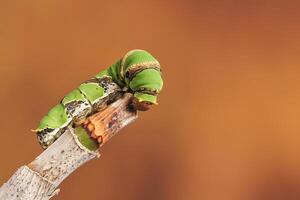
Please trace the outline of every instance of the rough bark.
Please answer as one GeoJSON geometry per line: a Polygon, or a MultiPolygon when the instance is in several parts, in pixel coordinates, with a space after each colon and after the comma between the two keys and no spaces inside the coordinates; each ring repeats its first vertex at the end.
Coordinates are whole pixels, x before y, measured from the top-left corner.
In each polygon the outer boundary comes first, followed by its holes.
{"type": "MultiPolygon", "coordinates": [[[[92,159],[100,156],[98,150],[94,151],[90,150],[84,146],[77,136],[74,128],[69,127],[63,135],[46,150],[39,155],[36,159],[29,164],[19,168],[15,173],[0,189],[0,200],[47,200],[49,199],[59,192],[58,186],[61,182],[80,166],[92,159]]],[[[137,117],[136,112],[129,109],[128,107],[132,94],[127,94],[122,98],[110,105],[104,110],[90,117],[85,124],[85,127],[87,124],[92,125],[95,135],[100,136],[102,141],[101,146],[125,126],[134,121],[137,117]]]]}

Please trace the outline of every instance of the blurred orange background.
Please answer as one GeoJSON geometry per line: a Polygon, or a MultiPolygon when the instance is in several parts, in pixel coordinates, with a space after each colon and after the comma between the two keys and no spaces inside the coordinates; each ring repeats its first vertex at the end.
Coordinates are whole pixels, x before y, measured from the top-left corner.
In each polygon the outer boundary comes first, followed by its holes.
{"type": "Polygon", "coordinates": [[[289,200],[300,199],[300,104],[300,2],[291,0],[243,0],[199,1],[193,0],[181,1],[177,0],[155,1],[136,0],[130,1],[37,0],[17,1],[2,1],[0,3],[0,76],[1,94],[0,185],[10,178],[16,169],[34,159],[41,151],[35,136],[29,129],[35,128],[42,116],[68,92],[90,77],[107,67],[129,50],[136,48],[146,49],[159,59],[163,68],[165,87],[159,97],[159,105],[148,112],[142,113],[137,121],[126,128],[101,149],[101,159],[94,160],[83,166],[62,183],[60,195],[53,199],[155,200],[251,200],[289,200]]]}

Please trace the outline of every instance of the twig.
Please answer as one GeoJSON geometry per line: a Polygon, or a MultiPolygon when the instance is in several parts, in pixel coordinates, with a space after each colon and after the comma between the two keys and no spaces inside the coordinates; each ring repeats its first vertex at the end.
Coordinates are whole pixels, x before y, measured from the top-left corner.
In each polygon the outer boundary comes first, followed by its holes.
{"type": "MultiPolygon", "coordinates": [[[[80,166],[92,159],[100,156],[96,142],[88,137],[87,132],[82,128],[75,128],[69,127],[61,137],[46,150],[39,155],[34,161],[27,165],[20,167],[10,179],[0,189],[0,200],[48,200],[59,192],[58,186],[61,182],[80,166]]],[[[101,135],[102,145],[110,139],[110,138],[124,127],[135,120],[137,116],[136,112],[128,108],[132,97],[132,94],[125,94],[124,97],[111,104],[104,110],[90,117],[85,124],[89,124],[93,125],[94,132],[97,136],[101,135]]]]}

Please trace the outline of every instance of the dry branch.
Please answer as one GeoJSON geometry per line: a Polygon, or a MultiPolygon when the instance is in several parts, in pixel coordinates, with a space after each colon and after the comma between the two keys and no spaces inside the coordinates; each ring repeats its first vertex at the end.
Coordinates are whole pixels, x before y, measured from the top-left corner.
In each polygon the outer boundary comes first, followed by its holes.
{"type": "MultiPolygon", "coordinates": [[[[59,191],[58,187],[61,182],[80,166],[92,159],[100,156],[98,149],[94,151],[87,148],[87,144],[82,142],[76,132],[76,129],[69,127],[61,137],[46,150],[39,155],[34,161],[27,165],[20,167],[10,179],[0,189],[0,200],[47,200],[54,196],[59,191]]],[[[101,136],[102,145],[110,139],[115,134],[128,124],[134,121],[137,117],[136,111],[133,111],[127,107],[131,101],[132,95],[127,93],[124,97],[111,104],[104,110],[91,116],[85,124],[92,126],[94,135],[101,136]]],[[[93,144],[93,140],[91,139],[89,144],[93,144]]]]}

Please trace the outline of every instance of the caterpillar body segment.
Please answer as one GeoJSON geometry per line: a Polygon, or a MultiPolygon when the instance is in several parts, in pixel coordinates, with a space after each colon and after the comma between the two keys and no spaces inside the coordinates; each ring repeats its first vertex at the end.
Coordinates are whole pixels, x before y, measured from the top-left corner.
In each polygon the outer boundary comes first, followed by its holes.
{"type": "Polygon", "coordinates": [[[42,147],[45,149],[50,145],[62,134],[63,134],[67,127],[81,124],[87,117],[93,113],[100,111],[107,105],[119,98],[122,92],[128,91],[134,93],[135,101],[148,104],[157,104],[157,96],[162,88],[163,84],[159,62],[149,53],[143,50],[131,50],[124,57],[116,61],[115,63],[105,70],[99,73],[93,78],[83,83],[64,97],[59,104],[52,108],[45,117],[41,120],[37,130],[38,139],[42,147]]]}
{"type": "Polygon", "coordinates": [[[44,149],[48,147],[51,144],[64,132],[66,127],[68,126],[72,119],[72,117],[68,114],[67,113],[65,108],[62,104],[58,104],[52,108],[48,113],[41,121],[36,131],[37,131],[38,140],[41,145],[44,149]]]}
{"type": "Polygon", "coordinates": [[[75,89],[67,95],[65,96],[61,102],[61,104],[65,107],[66,111],[66,113],[68,113],[74,122],[84,120],[88,114],[92,112],[92,107],[90,103],[81,92],[79,89],[75,89]]]}
{"type": "Polygon", "coordinates": [[[93,78],[80,85],[79,87],[68,94],[63,98],[59,104],[52,108],[44,118],[40,122],[40,124],[37,130],[37,134],[38,140],[42,147],[45,149],[50,145],[65,132],[66,128],[70,125],[76,125],[82,123],[87,117],[89,115],[95,112],[104,108],[108,104],[119,97],[121,89],[119,87],[116,83],[114,83],[110,77],[100,77],[98,78],[93,78]]]}

